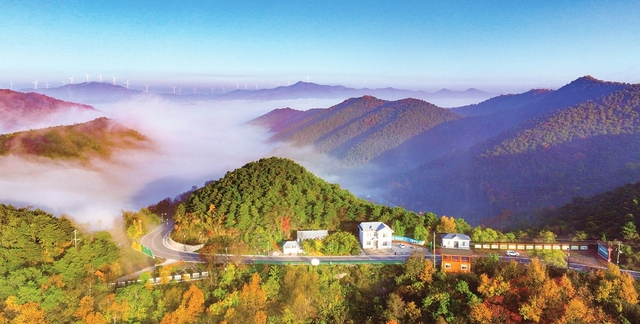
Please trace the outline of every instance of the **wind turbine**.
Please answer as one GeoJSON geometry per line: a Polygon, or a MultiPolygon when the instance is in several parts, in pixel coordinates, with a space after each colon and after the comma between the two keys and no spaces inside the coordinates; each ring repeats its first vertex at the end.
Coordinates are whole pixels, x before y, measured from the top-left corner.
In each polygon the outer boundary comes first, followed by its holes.
{"type": "Polygon", "coordinates": [[[49,84],[47,80],[46,82],[46,88],[48,89],[49,88],[49,84]]]}
{"type": "Polygon", "coordinates": [[[38,87],[38,80],[32,82],[34,85],[34,89],[36,89],[37,91],[38,87]]]}
{"type": "Polygon", "coordinates": [[[113,85],[116,85],[116,82],[117,78],[113,76],[112,75],[113,81],[113,85]]]}
{"type": "Polygon", "coordinates": [[[10,80],[10,90],[12,90],[13,84],[12,80],[11,82],[10,80]]]}
{"type": "Polygon", "coordinates": [[[88,84],[89,80],[89,75],[85,73],[86,77],[86,81],[88,84]]]}
{"type": "Polygon", "coordinates": [[[307,83],[310,83],[310,78],[307,74],[307,83]]]}
{"type": "Polygon", "coordinates": [[[290,81],[288,79],[287,84],[287,86],[290,86],[290,81]]]}
{"type": "Polygon", "coordinates": [[[62,86],[66,85],[66,83],[63,79],[62,82],[61,80],[62,86]]]}
{"type": "Polygon", "coordinates": [[[236,90],[239,90],[239,83],[236,83],[236,90]]]}
{"type": "Polygon", "coordinates": [[[126,84],[126,88],[128,91],[129,87],[129,81],[128,79],[125,83],[126,84]]]}
{"type": "Polygon", "coordinates": [[[171,86],[171,87],[173,90],[173,94],[175,95],[176,94],[176,90],[177,86],[171,86]]]}
{"type": "Polygon", "coordinates": [[[144,84],[142,85],[144,85],[146,90],[144,91],[147,93],[148,93],[148,89],[150,85],[144,84]]]}
{"type": "Polygon", "coordinates": [[[102,82],[102,75],[101,74],[97,77],[99,78],[99,82],[102,82]]]}
{"type": "Polygon", "coordinates": [[[74,76],[69,77],[70,80],[70,84],[74,84],[73,83],[74,76]]]}
{"type": "Polygon", "coordinates": [[[257,89],[258,85],[256,82],[255,86],[255,90],[259,89],[258,88],[257,89]]]}

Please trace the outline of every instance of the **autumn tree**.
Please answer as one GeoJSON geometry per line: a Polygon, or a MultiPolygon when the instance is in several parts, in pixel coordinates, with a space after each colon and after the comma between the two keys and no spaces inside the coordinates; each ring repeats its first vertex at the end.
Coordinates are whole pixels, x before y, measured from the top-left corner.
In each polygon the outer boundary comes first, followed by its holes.
{"type": "Polygon", "coordinates": [[[254,273],[250,282],[244,285],[239,295],[239,302],[232,317],[227,319],[229,323],[244,323],[247,321],[258,324],[265,324],[267,319],[266,310],[265,312],[266,307],[267,297],[266,293],[261,286],[261,279],[258,273],[254,273]]]}
{"type": "Polygon", "coordinates": [[[456,233],[457,231],[457,225],[454,218],[443,215],[440,219],[440,220],[436,228],[437,232],[440,233],[456,233]]]}
{"type": "Polygon", "coordinates": [[[168,313],[164,316],[161,322],[163,324],[184,324],[196,322],[204,309],[204,293],[199,288],[192,284],[187,291],[183,294],[183,298],[181,304],[174,312],[168,313]]]}

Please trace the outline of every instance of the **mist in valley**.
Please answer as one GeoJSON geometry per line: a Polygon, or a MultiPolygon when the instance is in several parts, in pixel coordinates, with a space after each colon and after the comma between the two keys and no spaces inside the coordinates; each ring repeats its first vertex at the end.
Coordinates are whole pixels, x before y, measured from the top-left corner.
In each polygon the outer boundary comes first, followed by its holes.
{"type": "MultiPolygon", "coordinates": [[[[45,210],[59,216],[64,215],[95,228],[110,228],[123,210],[137,210],[168,197],[173,198],[195,186],[202,187],[205,182],[221,178],[226,173],[263,157],[276,156],[291,158],[321,178],[363,195],[373,191],[365,186],[369,169],[354,170],[341,167],[339,162],[327,156],[318,154],[311,148],[296,148],[268,141],[270,135],[267,130],[245,123],[276,108],[289,107],[300,110],[329,106],[339,103],[334,99],[313,100],[305,99],[269,101],[208,101],[177,103],[155,96],[139,96],[133,100],[93,105],[101,114],[150,138],[154,149],[143,151],[119,151],[108,161],[96,159],[87,164],[42,158],[25,158],[10,156],[0,159],[0,196],[5,203],[10,203],[18,207],[28,206],[45,210]]],[[[57,124],[59,120],[49,120],[48,127],[57,124]]],[[[72,122],[85,121],[77,118],[72,122]]]]}

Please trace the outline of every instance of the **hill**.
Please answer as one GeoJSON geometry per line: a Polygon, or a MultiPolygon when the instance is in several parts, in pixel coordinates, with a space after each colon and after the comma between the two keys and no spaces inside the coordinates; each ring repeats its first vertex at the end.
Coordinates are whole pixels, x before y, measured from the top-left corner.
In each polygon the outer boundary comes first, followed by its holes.
{"type": "Polygon", "coordinates": [[[99,117],[101,113],[92,107],[87,105],[68,102],[52,98],[41,94],[33,93],[25,93],[0,89],[0,131],[5,133],[34,128],[38,128],[63,124],[71,122],[80,122],[90,120],[94,118],[99,117]]]}
{"type": "Polygon", "coordinates": [[[313,175],[301,166],[288,159],[272,157],[249,163],[240,168],[226,174],[223,178],[209,183],[194,192],[178,206],[175,214],[176,230],[173,234],[177,237],[199,242],[221,239],[225,237],[238,238],[253,248],[268,246],[269,242],[279,242],[292,237],[293,230],[300,229],[355,230],[354,226],[360,221],[367,220],[391,221],[395,219],[402,221],[394,229],[399,233],[404,226],[411,235],[417,226],[430,226],[430,222],[436,222],[435,215],[424,217],[397,207],[393,208],[374,204],[358,198],[335,184],[330,184],[313,175]]]}
{"type": "Polygon", "coordinates": [[[60,126],[2,135],[0,135],[0,155],[38,156],[53,159],[61,159],[86,161],[95,157],[105,159],[110,158],[115,151],[126,150],[147,149],[151,148],[151,143],[148,138],[134,130],[125,127],[109,119],[102,117],[89,122],[67,126],[60,126]]]}
{"type": "Polygon", "coordinates": [[[287,141],[296,146],[314,145],[320,152],[329,153],[352,165],[362,165],[383,153],[400,145],[409,139],[439,124],[461,118],[461,116],[427,102],[416,99],[406,99],[395,101],[389,101],[381,100],[371,96],[348,99],[339,104],[326,109],[319,109],[303,113],[285,115],[284,112],[270,113],[258,119],[274,130],[279,130],[271,139],[281,141],[287,141]]]}
{"type": "MultiPolygon", "coordinates": [[[[571,202],[556,209],[551,209],[540,212],[536,220],[540,223],[540,226],[550,228],[561,235],[568,236],[578,239],[598,239],[604,241],[608,241],[610,245],[617,245],[616,242],[622,242],[618,247],[622,252],[619,256],[619,260],[621,267],[636,269],[640,268],[640,237],[637,226],[640,222],[640,182],[635,182],[589,197],[574,197],[571,202]]],[[[616,262],[618,262],[617,248],[614,252],[616,262]]]]}

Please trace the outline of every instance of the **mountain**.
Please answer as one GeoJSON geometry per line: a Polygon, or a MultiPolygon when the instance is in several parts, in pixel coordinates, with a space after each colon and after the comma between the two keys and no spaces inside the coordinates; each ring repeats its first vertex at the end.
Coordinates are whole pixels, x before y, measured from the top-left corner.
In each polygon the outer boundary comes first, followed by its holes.
{"type": "Polygon", "coordinates": [[[447,106],[459,106],[458,102],[465,104],[469,102],[475,102],[492,97],[489,93],[473,88],[463,91],[455,91],[444,89],[436,92],[416,91],[388,88],[375,89],[363,88],[358,89],[337,85],[322,85],[314,83],[300,81],[292,85],[273,88],[252,90],[248,87],[244,89],[239,89],[222,93],[195,93],[185,91],[181,94],[173,94],[169,86],[159,86],[167,92],[155,92],[153,87],[148,94],[138,90],[130,90],[124,87],[105,82],[87,82],[75,84],[70,84],[55,88],[28,90],[63,100],[90,104],[109,103],[127,100],[140,96],[153,96],[176,102],[185,102],[219,100],[266,100],[307,99],[330,99],[343,100],[347,98],[369,95],[392,100],[396,100],[408,97],[432,101],[451,103],[447,106]]]}
{"type": "Polygon", "coordinates": [[[273,243],[291,238],[292,230],[300,229],[353,230],[357,233],[357,222],[365,220],[379,220],[388,221],[398,219],[398,232],[403,225],[407,228],[408,233],[413,233],[416,226],[429,226],[438,221],[434,215],[421,216],[398,207],[394,208],[374,204],[358,198],[335,184],[327,183],[291,160],[277,157],[272,157],[249,163],[239,168],[229,172],[221,179],[207,183],[204,187],[196,190],[177,207],[174,218],[178,235],[183,234],[195,241],[213,241],[227,237],[239,238],[252,247],[273,243]]]}
{"type": "Polygon", "coordinates": [[[90,120],[100,116],[101,112],[88,105],[72,103],[56,99],[37,93],[25,93],[8,90],[0,90],[0,132],[12,132],[20,130],[58,125],[67,123],[80,122],[90,120]]]}
{"type": "Polygon", "coordinates": [[[218,99],[233,100],[243,99],[244,100],[273,100],[288,99],[315,98],[332,99],[330,98],[342,99],[351,97],[372,96],[389,100],[396,100],[410,97],[425,100],[458,99],[465,99],[468,101],[476,101],[488,98],[492,95],[488,93],[477,89],[472,88],[465,91],[455,91],[444,89],[433,93],[424,91],[415,91],[398,89],[389,87],[387,88],[374,89],[364,88],[358,89],[341,86],[323,85],[301,81],[289,86],[281,86],[271,89],[247,90],[236,90],[221,95],[217,97],[218,99]]]}
{"type": "MultiPolygon", "coordinates": [[[[622,185],[629,181],[640,180],[640,172],[633,166],[640,162],[640,136],[638,132],[638,120],[640,97],[640,87],[626,84],[600,81],[589,77],[583,77],[553,92],[547,92],[538,100],[497,112],[488,108],[489,115],[469,117],[442,125],[408,141],[400,147],[384,154],[392,154],[399,150],[409,150],[434,144],[441,140],[447,145],[432,158],[392,183],[402,183],[394,189],[390,200],[414,210],[431,210],[438,213],[445,212],[462,216],[474,222],[497,215],[526,213],[542,207],[566,203],[574,196],[588,196],[622,185]]],[[[523,96],[526,102],[532,97],[523,96]]]]}
{"type": "Polygon", "coordinates": [[[295,112],[288,110],[273,111],[253,121],[253,123],[263,123],[273,131],[277,131],[271,139],[275,141],[286,141],[295,146],[314,145],[320,152],[329,153],[342,159],[346,164],[359,165],[365,164],[372,159],[387,151],[396,147],[411,138],[442,123],[460,118],[461,116],[427,102],[416,99],[406,99],[395,101],[388,101],[369,96],[347,99],[339,104],[326,109],[318,109],[306,112],[295,112]]]}
{"type": "Polygon", "coordinates": [[[86,82],[82,83],[65,85],[61,87],[35,90],[35,92],[41,93],[53,97],[68,101],[94,104],[101,103],[107,103],[128,100],[141,93],[140,91],[134,90],[130,90],[124,87],[108,83],[98,82],[86,82]]]}
{"type": "Polygon", "coordinates": [[[450,109],[452,111],[464,116],[478,116],[487,115],[500,112],[517,109],[521,107],[538,101],[544,98],[549,94],[554,92],[553,90],[543,89],[535,89],[521,94],[506,94],[491,98],[478,104],[474,104],[450,109]]]}
{"type": "Polygon", "coordinates": [[[102,117],[89,122],[67,126],[60,126],[14,133],[10,134],[0,135],[0,156],[15,155],[27,157],[34,156],[56,159],[73,160],[85,162],[92,158],[109,159],[116,151],[131,150],[152,149],[152,144],[148,138],[134,130],[125,127],[109,119],[102,117]]]}

